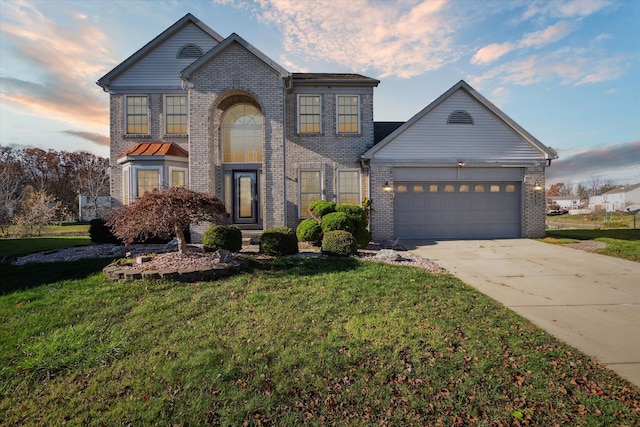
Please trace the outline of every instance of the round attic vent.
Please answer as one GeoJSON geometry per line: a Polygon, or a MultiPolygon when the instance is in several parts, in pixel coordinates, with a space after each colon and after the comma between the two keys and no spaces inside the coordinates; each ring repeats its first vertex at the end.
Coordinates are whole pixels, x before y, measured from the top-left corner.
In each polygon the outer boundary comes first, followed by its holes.
{"type": "Polygon", "coordinates": [[[474,124],[472,116],[467,112],[463,110],[457,110],[452,113],[448,116],[447,124],[468,124],[472,125],[474,124]]]}
{"type": "Polygon", "coordinates": [[[181,59],[195,59],[200,58],[203,54],[202,49],[198,46],[194,44],[187,44],[181,48],[179,52],[177,57],[181,59]]]}

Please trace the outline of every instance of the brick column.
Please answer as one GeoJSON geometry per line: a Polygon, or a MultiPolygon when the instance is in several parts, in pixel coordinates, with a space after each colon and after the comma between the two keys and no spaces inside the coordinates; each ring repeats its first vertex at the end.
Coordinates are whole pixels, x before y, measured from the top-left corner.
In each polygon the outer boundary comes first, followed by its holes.
{"type": "Polygon", "coordinates": [[[388,167],[380,167],[372,166],[370,171],[371,181],[371,227],[372,239],[375,241],[389,240],[394,238],[394,195],[393,191],[384,191],[383,188],[386,182],[393,188],[393,181],[392,168],[388,167]]]}
{"type": "Polygon", "coordinates": [[[541,238],[545,236],[546,207],[545,188],[545,180],[544,167],[530,167],[525,169],[523,184],[523,199],[524,238],[541,238]],[[534,188],[537,184],[543,188],[538,190],[534,188]]]}

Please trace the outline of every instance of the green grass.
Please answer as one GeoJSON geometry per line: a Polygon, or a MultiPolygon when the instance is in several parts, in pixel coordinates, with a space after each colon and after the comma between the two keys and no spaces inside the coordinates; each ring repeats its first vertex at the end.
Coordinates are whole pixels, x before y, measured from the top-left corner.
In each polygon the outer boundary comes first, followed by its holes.
{"type": "Polygon", "coordinates": [[[0,238],[0,258],[6,256],[22,256],[32,253],[55,250],[69,247],[90,245],[91,243],[89,236],[57,236],[55,237],[39,237],[17,238],[0,238]]]}
{"type": "MultiPolygon", "coordinates": [[[[44,227],[40,236],[76,236],[89,235],[89,229],[90,225],[88,223],[68,222],[66,223],[62,223],[58,225],[49,225],[44,227]]],[[[14,225],[8,226],[7,232],[9,236],[22,236],[22,230],[18,227],[14,225]]]]}
{"type": "MultiPolygon", "coordinates": [[[[638,425],[640,421],[640,390],[450,275],[433,275],[418,269],[346,259],[297,259],[275,262],[226,280],[186,285],[168,282],[111,283],[88,267],[86,278],[61,281],[0,296],[0,410],[5,425],[123,425],[430,425],[511,424],[517,421],[534,425],[638,425]]],[[[24,281],[30,281],[30,271],[24,271],[24,281]]]]}
{"type": "Polygon", "coordinates": [[[608,246],[596,252],[598,253],[625,259],[633,261],[640,262],[640,230],[628,229],[586,230],[588,229],[564,229],[560,230],[546,230],[546,238],[542,240],[548,243],[561,244],[574,243],[583,240],[592,240],[604,242],[608,246]]]}
{"type": "MultiPolygon", "coordinates": [[[[555,216],[547,216],[546,221],[549,228],[571,228],[576,227],[581,228],[602,229],[633,228],[633,215],[626,213],[621,214],[615,213],[607,213],[599,211],[588,214],[572,215],[568,214],[555,216]]],[[[640,229],[640,217],[636,216],[636,226],[640,229]]]]}

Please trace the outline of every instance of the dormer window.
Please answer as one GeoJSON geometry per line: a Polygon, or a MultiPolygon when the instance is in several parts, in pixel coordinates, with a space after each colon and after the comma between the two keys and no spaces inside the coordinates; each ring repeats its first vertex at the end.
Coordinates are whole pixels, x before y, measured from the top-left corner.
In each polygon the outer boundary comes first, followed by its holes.
{"type": "Polygon", "coordinates": [[[177,57],[180,59],[196,59],[200,58],[203,54],[202,49],[198,46],[194,44],[187,44],[181,48],[179,52],[177,57]]]}
{"type": "Polygon", "coordinates": [[[467,112],[463,110],[457,110],[452,113],[448,116],[447,124],[455,124],[472,125],[474,124],[472,116],[467,112]]]}

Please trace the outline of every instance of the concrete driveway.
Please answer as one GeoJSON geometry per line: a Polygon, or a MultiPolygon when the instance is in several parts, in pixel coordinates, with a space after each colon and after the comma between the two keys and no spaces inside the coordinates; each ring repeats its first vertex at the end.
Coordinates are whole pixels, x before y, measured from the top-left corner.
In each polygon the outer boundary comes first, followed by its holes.
{"type": "Polygon", "coordinates": [[[550,333],[592,357],[640,387],[640,263],[633,262],[526,239],[508,240],[456,241],[401,241],[402,245],[414,253],[434,261],[465,282],[523,316],[550,333]]]}

